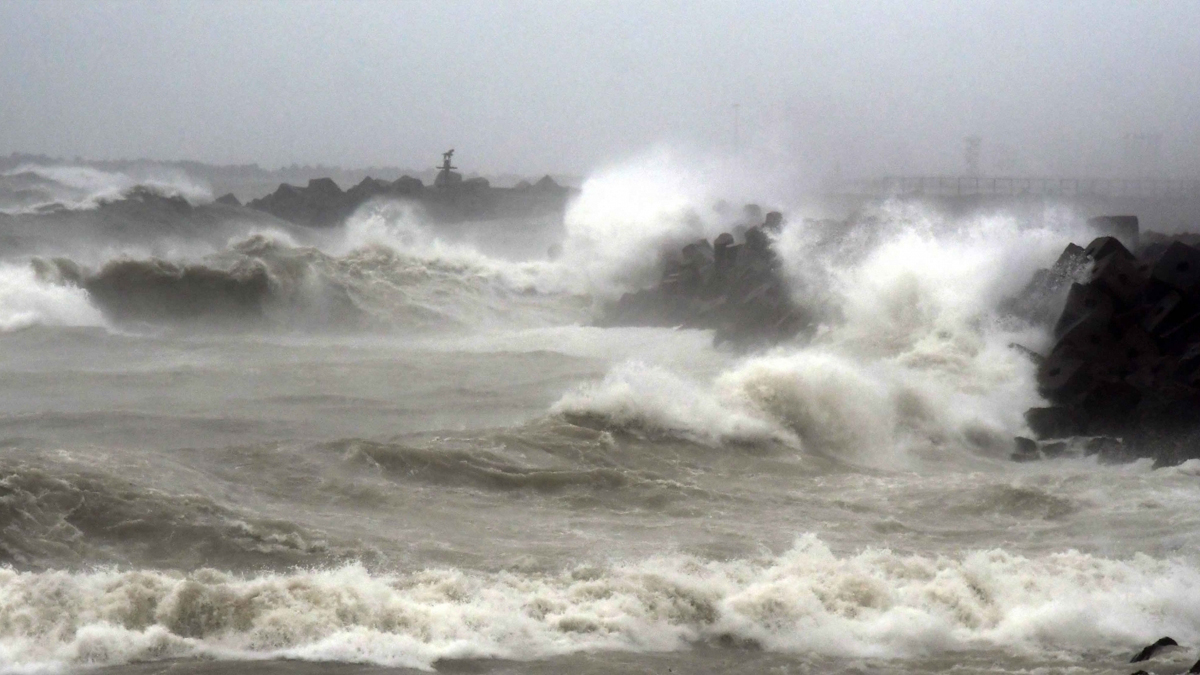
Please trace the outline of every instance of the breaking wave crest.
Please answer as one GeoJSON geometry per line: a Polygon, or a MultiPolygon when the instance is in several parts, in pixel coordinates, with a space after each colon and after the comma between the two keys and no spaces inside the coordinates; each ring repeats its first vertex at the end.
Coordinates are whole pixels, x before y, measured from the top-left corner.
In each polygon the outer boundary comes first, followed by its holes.
{"type": "MultiPolygon", "coordinates": [[[[554,226],[554,259],[543,259],[544,246],[519,263],[488,256],[470,245],[452,243],[424,223],[419,208],[410,204],[381,202],[367,204],[347,220],[344,237],[331,245],[333,250],[347,250],[369,244],[385,245],[420,257],[468,264],[503,278],[512,285],[534,288],[543,293],[562,293],[614,300],[624,292],[640,290],[657,282],[663,270],[664,256],[700,238],[714,238],[723,232],[760,224],[761,214],[748,216],[718,199],[710,171],[685,170],[669,152],[659,151],[627,164],[610,167],[589,177],[567,206],[560,227],[554,226]]],[[[539,228],[531,223],[520,223],[513,235],[539,228]]],[[[515,226],[496,222],[492,227],[515,226]]]]}
{"type": "MultiPolygon", "coordinates": [[[[579,317],[580,305],[571,299],[541,294],[471,260],[418,255],[381,245],[366,245],[336,256],[314,247],[296,245],[277,235],[256,234],[198,262],[178,262],[156,258],[112,260],[92,273],[67,259],[34,259],[33,267],[39,273],[21,272],[29,279],[40,275],[39,288],[77,299],[95,315],[101,311],[116,321],[179,322],[217,326],[230,324],[330,330],[417,329],[565,323],[579,317]]],[[[22,307],[13,300],[11,311],[15,318],[22,307]]],[[[0,307],[6,307],[5,298],[0,296],[0,307]]]]}
{"type": "Polygon", "coordinates": [[[1033,364],[1012,343],[1040,349],[1048,338],[1042,329],[1002,315],[998,309],[1004,297],[1017,291],[1039,263],[1048,263],[1070,235],[1067,216],[1049,213],[1042,223],[1025,224],[1008,217],[981,216],[965,221],[946,219],[934,213],[893,206],[880,220],[848,229],[842,224],[813,221],[788,224],[777,243],[798,297],[819,297],[835,311],[810,342],[785,345],[741,359],[711,380],[697,382],[667,371],[630,364],[618,365],[602,382],[586,384],[563,397],[553,408],[554,412],[602,417],[617,425],[649,425],[708,440],[794,439],[808,450],[878,465],[899,465],[911,458],[969,449],[998,457],[1008,451],[1011,438],[1025,428],[1021,412],[1037,403],[1033,364]]]}
{"type": "Polygon", "coordinates": [[[664,367],[634,361],[620,364],[609,372],[602,381],[583,385],[563,396],[551,407],[551,412],[579,421],[595,419],[607,425],[663,433],[671,433],[704,443],[742,442],[746,443],[776,441],[798,445],[798,439],[759,410],[734,402],[690,379],[673,373],[664,367]]]}
{"type": "Polygon", "coordinates": [[[456,242],[436,232],[425,221],[418,207],[410,203],[382,201],[367,203],[348,219],[342,232],[322,247],[333,255],[347,255],[356,251],[375,248],[386,248],[428,264],[469,271],[515,289],[548,293],[556,293],[568,290],[556,282],[556,263],[539,259],[517,262],[502,259],[488,255],[468,243],[456,242]]]}
{"type": "Polygon", "coordinates": [[[151,571],[23,572],[0,570],[0,659],[13,670],[52,666],[106,665],[180,657],[327,660],[430,669],[439,659],[488,657],[524,660],[594,650],[669,651],[700,643],[832,656],[903,658],[990,647],[1074,660],[1086,653],[1118,653],[1168,633],[1186,644],[1200,638],[1200,574],[1183,564],[1141,556],[1119,561],[1071,552],[1029,558],[997,550],[968,552],[954,558],[906,555],[879,548],[840,556],[809,534],[781,555],[718,562],[680,555],[666,555],[631,563],[576,567],[544,574],[515,571],[485,573],[443,568],[401,573],[373,573],[357,564],[337,568],[244,576],[204,569],[189,574],[151,571]]]}
{"type": "Polygon", "coordinates": [[[106,322],[100,311],[89,302],[88,294],[82,289],[74,286],[57,284],[39,277],[31,267],[0,263],[0,333],[37,325],[56,326],[104,326],[106,322]]]}
{"type": "Polygon", "coordinates": [[[160,171],[153,173],[130,173],[105,171],[88,167],[63,165],[48,166],[36,165],[24,165],[0,175],[0,212],[14,214],[48,212],[58,210],[90,210],[112,201],[122,199],[135,190],[146,190],[165,197],[178,197],[193,203],[212,201],[211,190],[180,172],[160,171]]]}

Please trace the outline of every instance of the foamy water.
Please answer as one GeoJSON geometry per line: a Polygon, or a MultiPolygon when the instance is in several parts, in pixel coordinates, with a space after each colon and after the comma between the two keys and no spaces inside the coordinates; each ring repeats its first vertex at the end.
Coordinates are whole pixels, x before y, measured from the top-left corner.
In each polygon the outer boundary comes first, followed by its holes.
{"type": "Polygon", "coordinates": [[[706,640],[736,641],[774,651],[846,657],[909,657],[939,652],[998,647],[1033,654],[1130,648],[1163,633],[1194,642],[1200,622],[1200,575],[1188,565],[1141,556],[1115,561],[1072,551],[1032,558],[995,550],[966,552],[954,558],[901,555],[874,547],[850,556],[836,556],[816,537],[804,536],[782,555],[722,562],[686,557],[658,557],[632,563],[579,567],[541,576],[512,572],[482,574],[456,569],[428,569],[410,574],[372,575],[358,565],[285,575],[236,576],[208,569],[186,574],[102,571],[81,574],[5,572],[0,578],[3,624],[24,634],[4,644],[4,660],[30,667],[60,663],[116,663],[176,657],[287,658],[429,668],[444,658],[538,659],[580,651],[673,651],[706,640]]]}
{"type": "Polygon", "coordinates": [[[12,331],[36,325],[55,326],[104,326],[105,321],[100,311],[90,304],[86,292],[76,287],[60,285],[38,278],[32,267],[0,262],[0,331],[12,331]]]}
{"type": "MultiPolygon", "coordinates": [[[[1033,364],[1010,343],[1045,348],[1046,330],[1001,315],[997,306],[1081,233],[1073,213],[1051,208],[1034,221],[1002,213],[952,218],[912,205],[882,204],[868,223],[846,232],[793,208],[776,245],[796,297],[818,299],[827,312],[813,338],[747,354],[716,348],[705,330],[591,327],[596,304],[657,277],[659,249],[733,228],[737,217],[713,206],[719,187],[660,158],[599,173],[586,183],[561,224],[539,222],[497,233],[484,223],[443,229],[409,206],[374,202],[334,230],[315,232],[244,221],[220,223],[221,238],[150,228],[87,260],[64,240],[58,263],[46,233],[80,231],[82,221],[18,215],[13,237],[38,236],[35,252],[9,252],[0,267],[0,457],[0,671],[23,673],[196,657],[236,662],[280,659],[438,669],[459,658],[602,673],[605,653],[633,668],[719,671],[732,661],[836,672],[921,672],[970,663],[997,673],[1057,669],[1119,673],[1135,649],[1166,634],[1200,655],[1200,508],[1194,463],[1154,471],[1147,461],[1113,468],[1080,457],[1024,466],[1007,460],[1025,408],[1037,404],[1033,364]],[[242,294],[235,305],[207,293],[222,284],[242,294]],[[179,302],[185,268],[198,280],[179,302]],[[561,257],[545,256],[546,241],[561,244],[561,257]]],[[[94,176],[55,175],[54,180],[98,193],[107,188],[94,176]]]]}

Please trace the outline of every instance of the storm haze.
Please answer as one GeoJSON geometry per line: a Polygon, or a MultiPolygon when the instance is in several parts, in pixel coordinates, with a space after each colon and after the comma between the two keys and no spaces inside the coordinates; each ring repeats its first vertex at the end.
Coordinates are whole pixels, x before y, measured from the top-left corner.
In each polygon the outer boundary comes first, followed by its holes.
{"type": "Polygon", "coordinates": [[[532,675],[640,673],[873,675],[1200,672],[1200,1],[1023,1],[893,2],[397,0],[393,2],[0,0],[0,675],[532,675]]]}
{"type": "Polygon", "coordinates": [[[768,163],[809,182],[834,174],[861,177],[891,173],[958,173],[964,169],[964,137],[981,137],[979,170],[985,174],[1196,177],[1200,170],[1200,5],[1193,2],[687,3],[683,2],[238,3],[234,2],[103,3],[5,2],[0,8],[0,154],[27,152],[61,157],[187,159],[218,163],[425,167],[446,148],[456,147],[474,170],[489,172],[584,174],[658,146],[709,157],[737,154],[746,162],[768,163]],[[1149,153],[1129,150],[1134,137],[1157,139],[1149,153]]]}

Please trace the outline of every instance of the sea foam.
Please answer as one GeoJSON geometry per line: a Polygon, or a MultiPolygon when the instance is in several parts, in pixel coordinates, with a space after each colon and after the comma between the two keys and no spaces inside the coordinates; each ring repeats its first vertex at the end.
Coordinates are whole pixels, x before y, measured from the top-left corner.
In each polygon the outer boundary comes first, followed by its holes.
{"type": "Polygon", "coordinates": [[[997,648],[1049,658],[1075,659],[1088,652],[1124,652],[1166,633],[1187,644],[1200,639],[1200,571],[1181,562],[1147,557],[1113,560],[1072,551],[1029,558],[996,549],[967,552],[953,558],[909,555],[878,548],[839,556],[813,535],[804,535],[783,554],[722,562],[675,554],[541,574],[431,569],[410,573],[374,574],[357,564],[333,569],[242,576],[207,570],[185,573],[96,571],[79,573],[0,571],[0,653],[8,673],[55,666],[106,665],[179,657],[330,660],[425,668],[444,658],[536,659],[582,651],[670,651],[698,643],[754,645],[772,651],[843,657],[909,658],[970,649],[997,648]]]}

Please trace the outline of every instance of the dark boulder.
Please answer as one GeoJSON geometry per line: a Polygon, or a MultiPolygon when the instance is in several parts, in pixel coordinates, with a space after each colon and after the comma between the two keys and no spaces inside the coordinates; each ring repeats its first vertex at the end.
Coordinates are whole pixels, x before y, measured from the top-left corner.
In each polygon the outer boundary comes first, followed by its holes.
{"type": "Polygon", "coordinates": [[[405,177],[391,183],[368,177],[345,192],[330,178],[311,179],[307,186],[302,188],[282,183],[274,193],[248,203],[248,207],[264,211],[278,217],[298,224],[316,227],[327,227],[340,224],[358,208],[369,200],[383,196],[405,196],[413,194],[422,187],[419,180],[405,177]]]}
{"type": "Polygon", "coordinates": [[[317,198],[335,198],[341,196],[343,193],[342,189],[330,178],[317,178],[309,181],[306,191],[317,198]]]}
{"type": "Polygon", "coordinates": [[[1148,660],[1161,652],[1168,647],[1178,647],[1178,642],[1169,637],[1164,637],[1142,649],[1140,652],[1131,659],[1130,663],[1136,663],[1148,660]]]}
{"type": "Polygon", "coordinates": [[[388,182],[382,181],[368,176],[359,183],[345,192],[346,197],[357,202],[361,202],[383,193],[389,189],[390,185],[388,182]]]}
{"type": "Polygon", "coordinates": [[[563,189],[561,186],[548,175],[545,175],[535,183],[532,186],[534,190],[543,191],[559,191],[563,189]]]}
{"type": "Polygon", "coordinates": [[[1178,241],[1173,241],[1156,258],[1150,266],[1150,278],[1178,292],[1191,295],[1195,293],[1200,282],[1200,250],[1178,241]]]}
{"type": "Polygon", "coordinates": [[[1134,255],[1116,238],[1109,236],[1103,236],[1095,239],[1083,250],[1086,257],[1092,260],[1101,260],[1111,255],[1119,255],[1129,260],[1135,260],[1134,255]]]}
{"type": "Polygon", "coordinates": [[[1063,406],[1032,408],[1025,412],[1025,421],[1037,439],[1062,438],[1081,435],[1087,432],[1082,413],[1074,408],[1063,406]]]}
{"type": "Polygon", "coordinates": [[[1071,243],[1064,250],[1051,269],[1054,274],[1060,277],[1069,278],[1073,277],[1081,271],[1087,264],[1087,256],[1084,248],[1071,243]]]}
{"type": "Polygon", "coordinates": [[[1146,284],[1147,279],[1133,259],[1119,254],[1113,254],[1101,259],[1097,259],[1093,266],[1090,278],[1091,284],[1104,290],[1112,297],[1124,305],[1130,305],[1137,300],[1146,284]]]}
{"type": "Polygon", "coordinates": [[[1089,391],[1095,382],[1088,363],[1080,358],[1058,352],[1052,354],[1042,362],[1037,371],[1037,380],[1039,393],[1051,401],[1072,404],[1089,391]]]}
{"type": "MultiPolygon", "coordinates": [[[[813,327],[817,312],[795,302],[781,273],[777,257],[773,249],[772,234],[782,222],[782,215],[772,211],[767,221],[746,230],[744,243],[737,244],[733,234],[723,233],[712,242],[701,240],[690,243],[665,260],[663,274],[658,284],[651,288],[627,294],[605,310],[599,319],[600,325],[637,325],[684,326],[714,330],[714,342],[743,347],[772,343],[791,338],[813,327]]],[[[762,213],[757,206],[751,205],[744,213],[762,213]]]]}
{"type": "Polygon", "coordinates": [[[762,226],[764,230],[774,235],[780,233],[783,227],[783,217],[781,213],[776,211],[773,211],[766,214],[764,222],[762,226]]]}
{"type": "Polygon", "coordinates": [[[1052,328],[1054,343],[1036,371],[1039,392],[1051,405],[1028,410],[1025,421],[1037,439],[1103,437],[1115,440],[1087,454],[1098,454],[1106,461],[1152,457],[1159,466],[1200,457],[1200,251],[1189,244],[1149,232],[1144,238],[1153,241],[1135,256],[1117,236],[1127,240],[1136,235],[1136,219],[1093,219],[1092,226],[1108,226],[1110,231],[1082,248],[1070,244],[1051,270],[1040,270],[1021,294],[1007,301],[1005,308],[1014,315],[1052,328]],[[1047,318],[1043,296],[1064,285],[1072,277],[1056,320],[1047,318]]]}
{"type": "Polygon", "coordinates": [[[1059,340],[1072,326],[1083,320],[1088,320],[1105,323],[1110,320],[1114,313],[1114,304],[1112,298],[1101,289],[1095,286],[1075,283],[1070,286],[1063,308],[1054,328],[1054,337],[1059,340]]]}
{"type": "Polygon", "coordinates": [[[716,238],[713,243],[714,273],[725,280],[736,265],[737,255],[740,247],[734,243],[734,237],[728,233],[723,233],[716,238]]]}
{"type": "Polygon", "coordinates": [[[299,224],[322,227],[335,224],[347,215],[345,194],[331,179],[317,179],[309,182],[307,187],[302,188],[287,184],[281,184],[275,192],[262,198],[250,201],[247,206],[299,224]]]}
{"type": "Polygon", "coordinates": [[[414,195],[423,191],[425,187],[421,180],[410,176],[403,176],[389,185],[386,191],[394,194],[405,195],[414,195]]]}
{"type": "Polygon", "coordinates": [[[1003,301],[1002,308],[1005,312],[1033,323],[1046,324],[1054,320],[1056,308],[1061,304],[1062,295],[1071,282],[1071,277],[1057,273],[1051,269],[1040,269],[1035,272],[1030,282],[1016,295],[1003,301]]]}

